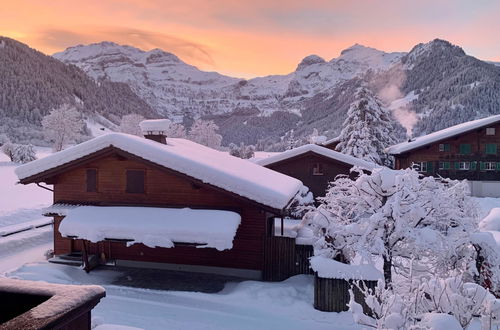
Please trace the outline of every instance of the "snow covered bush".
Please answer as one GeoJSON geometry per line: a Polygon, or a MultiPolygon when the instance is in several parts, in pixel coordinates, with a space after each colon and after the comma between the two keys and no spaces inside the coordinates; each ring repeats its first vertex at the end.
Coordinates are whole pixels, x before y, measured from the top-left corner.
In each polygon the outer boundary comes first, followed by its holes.
{"type": "Polygon", "coordinates": [[[143,121],[145,118],[141,115],[133,113],[134,114],[130,114],[124,115],[121,119],[120,124],[118,129],[120,132],[138,136],[143,136],[139,123],[143,121]]]}
{"type": "Polygon", "coordinates": [[[166,132],[167,137],[176,138],[186,138],[187,136],[186,130],[185,128],[182,124],[176,123],[171,123],[166,132]]]}
{"type": "Polygon", "coordinates": [[[361,306],[354,301],[354,293],[351,289],[349,306],[355,321],[359,324],[378,329],[436,329],[432,326],[435,322],[439,323],[443,322],[449,326],[446,330],[465,329],[469,326],[474,317],[480,316],[483,324],[483,329],[490,329],[486,326],[498,320],[500,309],[500,300],[496,298],[484,288],[474,283],[464,282],[462,276],[456,276],[444,278],[432,276],[412,279],[399,284],[397,288],[387,288],[381,280],[375,290],[368,290],[358,285],[358,289],[366,296],[365,301],[372,312],[371,315],[364,315],[361,306]]]}
{"type": "Polygon", "coordinates": [[[247,146],[243,143],[242,142],[239,146],[233,143],[230,143],[229,148],[229,153],[230,155],[244,159],[248,159],[253,157],[255,152],[255,148],[252,144],[247,146]]]}
{"type": "Polygon", "coordinates": [[[391,162],[388,155],[384,153],[384,149],[398,142],[394,136],[395,129],[392,124],[393,120],[390,113],[370,90],[364,87],[359,87],[355,94],[355,100],[350,106],[340,134],[337,138],[339,142],[336,147],[337,151],[375,163],[389,166],[391,162]]]}
{"type": "Polygon", "coordinates": [[[54,108],[50,113],[42,119],[42,125],[46,136],[54,142],[53,149],[55,152],[62,150],[67,144],[72,142],[79,137],[81,131],[84,126],[84,122],[81,115],[75,107],[68,104],[64,104],[58,108],[54,108]]]}
{"type": "Polygon", "coordinates": [[[219,127],[212,121],[205,121],[197,118],[193,124],[190,129],[188,137],[191,140],[197,143],[207,146],[211,148],[218,149],[221,145],[222,140],[222,136],[217,133],[219,127]]]}
{"type": "Polygon", "coordinates": [[[30,145],[26,145],[14,144],[9,142],[4,144],[1,148],[2,152],[8,156],[12,162],[19,163],[27,163],[31,161],[36,160],[36,153],[34,149],[33,145],[29,144],[30,145]]]}

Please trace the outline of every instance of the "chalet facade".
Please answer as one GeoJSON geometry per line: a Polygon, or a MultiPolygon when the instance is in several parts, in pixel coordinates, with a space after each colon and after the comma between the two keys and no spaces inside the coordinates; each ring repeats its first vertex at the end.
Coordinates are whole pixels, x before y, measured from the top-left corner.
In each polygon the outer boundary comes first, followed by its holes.
{"type": "MultiPolygon", "coordinates": [[[[81,252],[88,267],[88,256],[94,256],[102,263],[119,265],[222,273],[257,279],[262,278],[265,261],[264,246],[265,237],[273,235],[274,218],[282,216],[296,196],[305,189],[300,181],[249,162],[183,139],[155,138],[158,142],[124,134],[113,133],[99,137],[19,167],[15,170],[22,184],[44,183],[53,185],[54,205],[46,210],[45,214],[54,217],[54,252],[56,256],[73,255],[81,252]]],[[[156,135],[152,130],[146,135],[156,135]]]]}
{"type": "Polygon", "coordinates": [[[257,164],[261,165],[273,170],[295,178],[302,182],[308,187],[315,197],[324,196],[329,183],[334,181],[335,177],[340,174],[349,175],[352,167],[356,166],[364,170],[370,171],[378,165],[347,155],[343,154],[315,144],[308,144],[264,159],[258,160],[257,164]]]}
{"type": "Polygon", "coordinates": [[[477,196],[500,196],[500,183],[495,183],[500,180],[500,114],[454,126],[387,148],[387,152],[395,157],[395,169],[403,169],[413,166],[425,175],[439,176],[454,179],[466,179],[471,181],[472,193],[477,196]]]}

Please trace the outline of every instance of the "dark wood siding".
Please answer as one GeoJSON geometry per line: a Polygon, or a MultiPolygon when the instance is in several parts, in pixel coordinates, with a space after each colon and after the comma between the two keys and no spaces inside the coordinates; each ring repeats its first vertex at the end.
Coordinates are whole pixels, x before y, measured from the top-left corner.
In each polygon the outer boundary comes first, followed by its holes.
{"type": "Polygon", "coordinates": [[[314,153],[306,153],[299,156],[273,164],[268,165],[267,167],[276,171],[301,180],[313,193],[315,197],[324,196],[329,183],[334,180],[337,175],[342,174],[348,175],[352,166],[331,159],[314,153]],[[313,171],[315,166],[321,170],[322,175],[315,175],[313,171]]]}
{"type": "MultiPolygon", "coordinates": [[[[488,127],[495,127],[495,135],[486,135],[486,127],[479,129],[454,137],[443,140],[408,152],[400,155],[395,155],[396,160],[395,165],[395,169],[402,169],[410,167],[415,163],[425,162],[429,165],[427,170],[422,174],[446,177],[454,179],[463,179],[483,181],[493,181],[500,180],[500,166],[496,166],[495,170],[487,170],[480,165],[487,162],[496,163],[500,163],[500,124],[488,127]],[[496,154],[486,154],[486,144],[496,144],[496,154]],[[466,162],[470,164],[470,169],[466,170],[461,170],[456,167],[458,162],[466,162]],[[464,154],[461,150],[460,145],[470,145],[470,154],[464,154]],[[440,163],[446,164],[450,168],[444,169],[440,169],[440,163]]],[[[462,148],[463,151],[468,148],[462,148]]]]}
{"type": "MultiPolygon", "coordinates": [[[[83,166],[61,174],[57,176],[54,186],[54,202],[86,203],[101,205],[125,205],[169,207],[184,207],[233,210],[241,214],[242,220],[233,243],[233,249],[220,252],[211,248],[181,247],[152,249],[140,244],[134,245],[128,248],[122,243],[91,244],[91,252],[97,253],[105,252],[108,258],[132,260],[240,268],[247,269],[261,270],[263,266],[263,237],[265,233],[265,226],[266,213],[254,205],[206,186],[202,187],[194,184],[188,180],[149,166],[140,162],[111,156],[97,160],[83,166]],[[127,194],[126,169],[141,170],[145,172],[145,192],[141,194],[127,194]],[[98,169],[98,192],[86,192],[85,178],[86,171],[89,167],[98,169]]],[[[60,220],[56,216],[55,227],[55,254],[68,253],[71,249],[78,250],[82,247],[76,242],[72,243],[68,239],[62,238],[57,230],[60,220]]]]}
{"type": "Polygon", "coordinates": [[[89,192],[97,192],[97,169],[87,169],[86,172],[87,187],[86,191],[89,192]]]}

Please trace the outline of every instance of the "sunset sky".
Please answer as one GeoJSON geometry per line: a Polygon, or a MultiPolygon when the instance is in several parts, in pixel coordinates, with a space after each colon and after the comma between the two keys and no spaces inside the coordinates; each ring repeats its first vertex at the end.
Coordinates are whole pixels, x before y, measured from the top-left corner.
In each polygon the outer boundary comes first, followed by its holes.
{"type": "Polygon", "coordinates": [[[199,1],[195,0],[87,0],[83,1],[61,0],[0,0],[0,35],[14,38],[48,54],[56,52],[77,44],[86,44],[105,40],[134,46],[144,49],[161,48],[177,55],[183,60],[204,70],[215,71],[235,76],[246,77],[273,74],[284,74],[293,71],[302,58],[311,54],[316,54],[328,60],[338,56],[341,50],[357,43],[387,51],[408,51],[417,43],[430,41],[435,38],[442,38],[459,45],[469,54],[485,60],[500,61],[500,0],[351,0],[347,1],[323,0],[248,0],[244,1],[216,0],[199,1]]]}

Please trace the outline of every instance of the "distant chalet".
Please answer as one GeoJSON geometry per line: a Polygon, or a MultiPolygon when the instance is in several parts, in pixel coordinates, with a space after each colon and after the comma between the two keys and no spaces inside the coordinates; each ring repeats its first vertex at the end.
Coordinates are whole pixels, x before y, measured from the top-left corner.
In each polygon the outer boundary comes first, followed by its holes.
{"type": "Polygon", "coordinates": [[[414,166],[422,173],[426,175],[439,176],[454,179],[466,179],[472,181],[472,194],[479,196],[500,196],[500,183],[493,183],[500,180],[500,157],[499,153],[500,139],[500,115],[496,115],[485,118],[468,122],[454,126],[389,147],[386,151],[395,157],[395,169],[402,169],[414,166]]]}
{"type": "Polygon", "coordinates": [[[278,172],[288,175],[302,181],[311,191],[315,197],[325,196],[326,190],[329,183],[335,180],[336,176],[341,175],[349,175],[353,165],[365,171],[371,172],[378,165],[367,161],[331,150],[323,146],[312,144],[301,146],[264,159],[258,160],[256,163],[278,172]]]}
{"type": "MultiPolygon", "coordinates": [[[[44,214],[54,217],[54,252],[56,256],[81,253],[97,257],[102,264],[112,262],[117,265],[229,273],[233,275],[258,279],[262,277],[264,265],[264,237],[274,235],[274,218],[286,214],[297,193],[304,190],[303,184],[298,180],[247,161],[184,139],[157,137],[155,141],[125,134],[113,133],[98,137],[49,156],[18,167],[16,172],[22,184],[41,183],[52,184],[54,188],[54,204],[44,214]]],[[[153,127],[147,128],[147,135],[163,135],[153,127]]]]}

